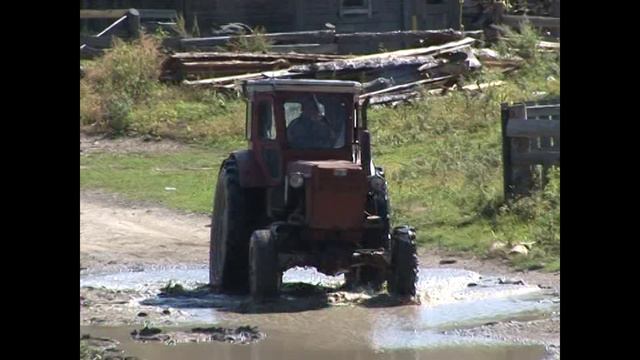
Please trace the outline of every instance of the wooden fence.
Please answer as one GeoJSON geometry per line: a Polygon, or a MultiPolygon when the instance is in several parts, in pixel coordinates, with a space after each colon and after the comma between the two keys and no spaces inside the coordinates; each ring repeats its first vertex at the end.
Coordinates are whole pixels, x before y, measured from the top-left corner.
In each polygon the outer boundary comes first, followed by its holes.
{"type": "MultiPolygon", "coordinates": [[[[153,9],[118,9],[96,10],[80,9],[80,20],[97,19],[114,19],[116,20],[99,33],[91,36],[83,35],[80,36],[80,47],[81,57],[91,57],[100,54],[102,50],[111,47],[114,36],[125,38],[135,38],[139,36],[141,24],[153,24],[150,20],[166,19],[173,20],[177,19],[177,12],[173,10],[153,9]]],[[[155,25],[160,24],[156,22],[155,25]]]]}
{"type": "Polygon", "coordinates": [[[508,199],[520,195],[528,195],[535,187],[543,187],[546,183],[548,171],[552,165],[560,165],[560,104],[559,99],[551,99],[546,101],[530,102],[510,105],[502,103],[502,131],[503,153],[504,183],[504,196],[508,199]]]}

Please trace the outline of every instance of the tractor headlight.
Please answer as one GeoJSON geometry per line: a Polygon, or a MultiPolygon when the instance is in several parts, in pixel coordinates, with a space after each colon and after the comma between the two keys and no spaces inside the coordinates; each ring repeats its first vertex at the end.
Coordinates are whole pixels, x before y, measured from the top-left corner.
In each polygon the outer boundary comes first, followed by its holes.
{"type": "Polygon", "coordinates": [[[374,191],[379,192],[383,192],[385,188],[385,181],[382,177],[376,176],[372,176],[370,179],[370,186],[374,191]]]}
{"type": "Polygon", "coordinates": [[[289,175],[289,183],[291,187],[296,188],[300,188],[304,183],[304,178],[301,173],[296,172],[289,175]]]}

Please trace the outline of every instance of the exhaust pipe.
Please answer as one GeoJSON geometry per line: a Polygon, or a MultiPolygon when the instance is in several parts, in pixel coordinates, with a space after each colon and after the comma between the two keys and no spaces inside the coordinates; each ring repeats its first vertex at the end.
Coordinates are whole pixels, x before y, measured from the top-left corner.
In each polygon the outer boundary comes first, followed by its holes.
{"type": "Polygon", "coordinates": [[[371,162],[371,151],[370,134],[368,130],[360,130],[359,134],[360,152],[361,165],[368,176],[372,175],[371,162]]]}

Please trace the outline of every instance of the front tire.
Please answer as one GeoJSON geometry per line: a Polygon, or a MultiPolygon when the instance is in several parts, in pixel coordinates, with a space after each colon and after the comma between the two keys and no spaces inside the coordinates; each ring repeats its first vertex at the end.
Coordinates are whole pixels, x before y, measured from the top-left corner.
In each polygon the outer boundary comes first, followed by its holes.
{"type": "Polygon", "coordinates": [[[257,230],[252,234],[250,242],[250,252],[249,256],[250,270],[249,274],[250,290],[251,295],[254,300],[259,301],[277,297],[279,293],[282,276],[278,266],[277,245],[274,237],[270,230],[257,230]]]}
{"type": "Polygon", "coordinates": [[[415,241],[415,233],[407,227],[400,227],[394,229],[391,241],[392,245],[392,257],[390,277],[388,281],[388,289],[390,294],[404,297],[416,295],[416,285],[418,278],[418,263],[416,246],[415,241]]]}

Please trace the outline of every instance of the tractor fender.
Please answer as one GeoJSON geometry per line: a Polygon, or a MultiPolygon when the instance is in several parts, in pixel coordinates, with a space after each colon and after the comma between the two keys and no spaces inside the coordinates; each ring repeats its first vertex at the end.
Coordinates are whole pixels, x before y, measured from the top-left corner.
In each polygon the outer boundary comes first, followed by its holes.
{"type": "Polygon", "coordinates": [[[229,157],[235,159],[238,167],[239,173],[240,186],[244,188],[255,187],[267,187],[267,179],[256,160],[253,150],[239,150],[231,153],[229,157]]]}

